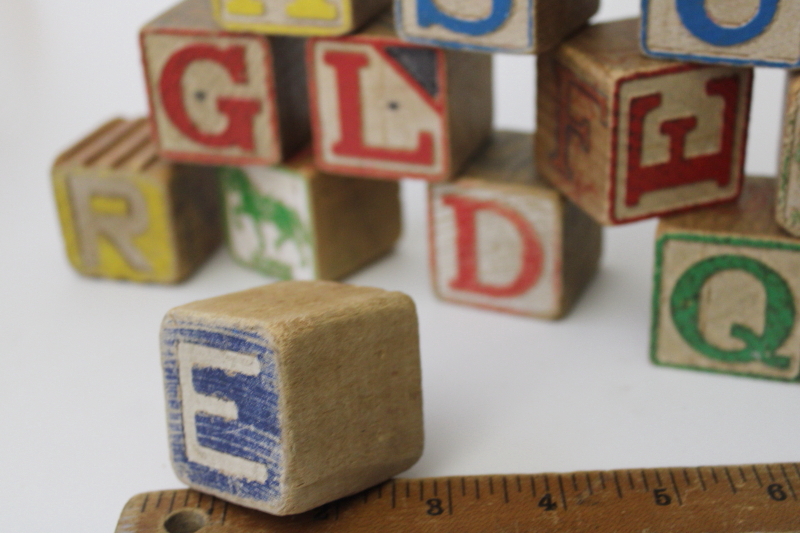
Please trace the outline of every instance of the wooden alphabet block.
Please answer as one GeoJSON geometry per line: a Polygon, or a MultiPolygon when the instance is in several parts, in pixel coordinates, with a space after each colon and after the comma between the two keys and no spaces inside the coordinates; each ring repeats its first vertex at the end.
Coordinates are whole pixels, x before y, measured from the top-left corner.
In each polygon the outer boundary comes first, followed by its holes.
{"type": "Polygon", "coordinates": [[[767,178],[748,178],[739,202],[664,218],[659,225],[656,249],[656,269],[653,304],[652,359],[658,364],[785,380],[797,380],[800,375],[800,275],[800,241],[785,234],[774,220],[776,180],[767,178]]]}
{"type": "Polygon", "coordinates": [[[161,341],[172,464],[179,478],[191,487],[243,506],[279,515],[299,513],[372,486],[410,467],[421,456],[423,441],[420,364],[417,320],[413,300],[400,293],[319,281],[283,282],[189,304],[169,311],[162,324],[161,341]]]}
{"type": "Polygon", "coordinates": [[[786,101],[780,163],[776,217],[778,222],[785,230],[794,235],[800,237],[800,73],[794,72],[788,72],[787,79],[786,101]]]}
{"type": "Polygon", "coordinates": [[[350,33],[363,25],[389,7],[392,0],[212,0],[215,16],[222,26],[232,31],[248,31],[278,35],[333,36],[350,33]]]}
{"type": "Polygon", "coordinates": [[[233,257],[242,264],[281,279],[340,279],[391,250],[400,234],[401,220],[398,182],[361,179],[321,174],[313,165],[308,151],[284,165],[269,167],[227,167],[222,170],[222,182],[226,219],[228,247],[233,257]]]}
{"type": "Polygon", "coordinates": [[[143,282],[173,283],[185,279],[215,250],[222,238],[216,169],[172,164],[160,158],[152,141],[147,119],[137,120],[115,119],[104,125],[58,157],[53,167],[52,176],[62,229],[70,262],[81,274],[143,282]]]}
{"type": "Polygon", "coordinates": [[[642,0],[643,15],[641,40],[644,51],[650,55],[687,61],[747,65],[775,66],[787,68],[800,66],[800,32],[796,24],[800,17],[800,3],[794,0],[642,0]]]}
{"type": "Polygon", "coordinates": [[[467,1],[445,0],[395,0],[395,17],[398,33],[408,41],[426,45],[486,52],[515,53],[541,53],[554,47],[586,22],[598,10],[599,0],[574,0],[570,1],[550,0],[473,0],[467,1]]]}
{"type": "Polygon", "coordinates": [[[143,27],[140,37],[153,125],[160,151],[163,156],[172,160],[210,164],[246,165],[251,164],[268,165],[278,163],[308,143],[310,135],[304,53],[304,39],[229,32],[221,29],[213,19],[208,0],[186,0],[143,27]]]}
{"type": "Polygon", "coordinates": [[[566,313],[596,272],[602,247],[602,234],[600,226],[545,182],[537,177],[533,162],[532,135],[512,132],[496,132],[489,145],[457,181],[443,184],[431,184],[429,192],[429,232],[432,274],[435,292],[444,300],[518,314],[544,318],[559,318],[566,313]]]}
{"type": "Polygon", "coordinates": [[[325,38],[310,39],[307,47],[315,160],[319,169],[336,174],[395,179],[408,176],[439,182],[451,178],[489,135],[492,116],[491,57],[487,55],[445,50],[408,44],[395,36],[390,17],[383,17],[359,34],[337,39],[325,38]]]}
{"type": "Polygon", "coordinates": [[[591,26],[566,42],[553,52],[538,57],[538,108],[537,163],[542,174],[578,205],[603,224],[617,224],[733,199],[738,195],[742,180],[752,81],[752,70],[732,67],[689,64],[644,58],[639,51],[636,19],[591,26]]]}

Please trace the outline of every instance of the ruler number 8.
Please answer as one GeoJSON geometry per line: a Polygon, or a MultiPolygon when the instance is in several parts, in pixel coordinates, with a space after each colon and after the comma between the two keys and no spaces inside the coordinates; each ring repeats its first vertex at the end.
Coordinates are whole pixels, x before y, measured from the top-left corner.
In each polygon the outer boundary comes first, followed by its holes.
{"type": "Polygon", "coordinates": [[[433,498],[426,501],[426,504],[429,506],[426,512],[429,516],[438,516],[443,514],[444,510],[442,506],[442,500],[438,498],[433,498]]]}

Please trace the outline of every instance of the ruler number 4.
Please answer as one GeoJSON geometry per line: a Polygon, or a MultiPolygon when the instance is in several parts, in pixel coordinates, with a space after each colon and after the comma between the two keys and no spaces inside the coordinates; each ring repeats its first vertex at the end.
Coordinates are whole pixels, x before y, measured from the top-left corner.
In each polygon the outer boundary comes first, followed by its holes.
{"type": "Polygon", "coordinates": [[[544,508],[545,511],[553,511],[557,509],[557,503],[553,499],[550,493],[546,493],[538,502],[538,507],[544,508]]]}

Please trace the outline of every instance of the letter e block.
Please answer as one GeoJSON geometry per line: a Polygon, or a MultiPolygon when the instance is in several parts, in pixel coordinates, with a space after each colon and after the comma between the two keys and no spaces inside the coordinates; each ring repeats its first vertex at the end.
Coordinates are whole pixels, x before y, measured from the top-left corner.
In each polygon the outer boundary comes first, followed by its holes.
{"type": "Polygon", "coordinates": [[[656,249],[656,269],[653,304],[652,359],[657,364],[784,380],[797,380],[800,375],[800,275],[800,241],[785,234],[774,220],[776,180],[768,178],[748,178],[738,203],[699,210],[664,218],[659,225],[656,249]]]}
{"type": "Polygon", "coordinates": [[[778,223],[786,230],[796,236],[800,237],[800,74],[790,71],[787,75],[787,85],[784,124],[780,163],[780,168],[778,190],[778,198],[776,214],[778,223]]]}
{"type": "Polygon", "coordinates": [[[734,199],[739,193],[742,180],[752,81],[752,69],[721,66],[706,66],[645,58],[639,51],[636,19],[590,26],[552,52],[538,57],[538,107],[537,164],[542,175],[602,224],[618,224],[734,199]]]}
{"type": "Polygon", "coordinates": [[[800,4],[795,0],[642,0],[643,17],[642,22],[642,47],[647,54],[660,57],[700,62],[747,65],[775,66],[787,68],[800,66],[800,31],[796,23],[800,18],[800,4]]]}
{"type": "Polygon", "coordinates": [[[596,272],[602,245],[601,227],[549,185],[536,177],[532,154],[532,135],[497,131],[489,145],[458,180],[451,183],[430,185],[429,233],[433,283],[436,293],[444,300],[518,314],[544,318],[559,318],[566,313],[596,272]]]}
{"type": "Polygon", "coordinates": [[[213,17],[207,0],[186,0],[143,27],[140,38],[153,124],[160,151],[163,156],[172,160],[210,164],[275,164],[304,146],[310,139],[303,39],[228,32],[219,28],[213,17]]]}
{"type": "Polygon", "coordinates": [[[598,0],[430,0],[395,0],[395,16],[398,32],[407,40],[421,44],[476,51],[510,53],[540,53],[552,48],[585,23],[597,11],[599,4],[598,0]]]}
{"type": "Polygon", "coordinates": [[[278,283],[185,305],[167,313],[161,329],[162,360],[167,401],[167,414],[172,463],[179,478],[193,488],[237,504],[278,515],[299,513],[373,486],[410,467],[422,454],[423,438],[418,325],[412,299],[400,293],[318,281],[278,283]]]}
{"type": "Polygon", "coordinates": [[[214,168],[172,164],[160,158],[152,141],[148,122],[145,118],[132,121],[115,118],[59,156],[53,167],[52,176],[62,229],[70,262],[81,274],[143,282],[173,283],[185,279],[216,249],[221,239],[221,224],[218,194],[217,172],[214,168]]]}
{"type": "Polygon", "coordinates": [[[322,174],[313,167],[310,153],[304,153],[286,164],[270,167],[227,167],[222,170],[222,184],[226,218],[228,249],[238,262],[272,276],[283,279],[340,279],[391,250],[400,233],[401,221],[398,183],[393,181],[360,179],[322,174]]]}
{"type": "Polygon", "coordinates": [[[324,38],[310,39],[308,45],[308,67],[311,79],[310,90],[315,161],[320,169],[334,174],[393,179],[412,177],[441,182],[454,176],[492,131],[491,56],[411,45],[397,38],[391,24],[391,17],[383,17],[360,34],[337,39],[324,38]]]}

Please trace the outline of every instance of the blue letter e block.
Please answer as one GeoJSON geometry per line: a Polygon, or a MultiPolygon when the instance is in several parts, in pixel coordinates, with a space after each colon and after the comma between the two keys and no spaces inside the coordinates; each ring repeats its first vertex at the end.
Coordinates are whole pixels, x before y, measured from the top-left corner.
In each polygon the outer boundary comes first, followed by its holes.
{"type": "Polygon", "coordinates": [[[512,0],[491,0],[492,4],[491,12],[486,18],[470,20],[454,17],[443,12],[437,7],[433,0],[417,0],[417,10],[418,24],[422,27],[427,27],[437,24],[453,32],[475,36],[484,35],[496,31],[507,20],[511,13],[512,0]]]}
{"type": "Polygon", "coordinates": [[[723,26],[714,21],[709,15],[705,7],[706,0],[676,0],[677,10],[684,25],[695,37],[715,46],[732,46],[745,43],[761,35],[768,27],[774,19],[777,12],[779,0],[760,0],[757,14],[749,21],[742,25],[734,27],[723,26]]]}
{"type": "Polygon", "coordinates": [[[163,341],[165,350],[164,367],[168,404],[169,428],[173,462],[177,475],[191,486],[202,487],[214,494],[264,502],[279,498],[281,466],[280,433],[277,414],[278,402],[273,355],[265,341],[253,333],[233,330],[206,330],[194,324],[165,331],[163,341]]]}

